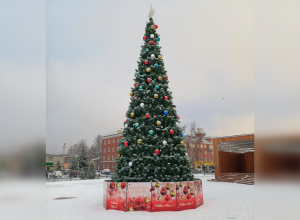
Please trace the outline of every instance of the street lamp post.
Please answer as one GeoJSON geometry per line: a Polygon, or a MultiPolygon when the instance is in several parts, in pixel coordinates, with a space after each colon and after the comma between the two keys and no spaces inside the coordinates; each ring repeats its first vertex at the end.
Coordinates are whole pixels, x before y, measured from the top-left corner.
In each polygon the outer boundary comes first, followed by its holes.
{"type": "MultiPolygon", "coordinates": [[[[203,138],[205,137],[205,133],[203,128],[197,128],[196,132],[195,132],[197,139],[198,144],[200,141],[201,147],[203,143],[203,138]]],[[[204,172],[204,176],[205,175],[205,171],[204,158],[204,150],[200,150],[200,151],[202,154],[202,168],[204,172]]]]}

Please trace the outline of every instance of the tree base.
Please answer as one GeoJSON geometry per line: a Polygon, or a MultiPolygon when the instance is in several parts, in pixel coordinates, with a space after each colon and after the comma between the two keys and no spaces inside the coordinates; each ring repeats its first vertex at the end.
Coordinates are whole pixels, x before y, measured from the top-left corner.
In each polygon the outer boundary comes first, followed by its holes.
{"type": "Polygon", "coordinates": [[[103,194],[103,205],[106,210],[111,209],[125,211],[147,211],[151,212],[162,211],[179,211],[189,209],[194,209],[204,204],[203,201],[202,180],[198,179],[194,179],[194,181],[170,182],[113,182],[106,180],[104,181],[103,194]]]}

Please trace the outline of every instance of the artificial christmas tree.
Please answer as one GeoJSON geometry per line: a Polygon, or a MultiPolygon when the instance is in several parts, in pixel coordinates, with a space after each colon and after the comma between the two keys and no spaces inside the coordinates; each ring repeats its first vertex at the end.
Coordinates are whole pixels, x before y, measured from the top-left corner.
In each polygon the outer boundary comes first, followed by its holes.
{"type": "Polygon", "coordinates": [[[114,176],[112,177],[112,181],[140,182],[161,181],[193,181],[192,169],[189,162],[189,158],[186,154],[186,149],[184,144],[182,131],[179,125],[179,117],[176,111],[176,107],[173,103],[172,93],[169,89],[168,84],[169,82],[167,72],[164,66],[163,57],[159,43],[160,37],[156,30],[158,27],[150,16],[146,24],[145,33],[143,37],[144,42],[138,63],[138,67],[135,71],[134,87],[131,88],[130,96],[131,101],[126,115],[127,119],[124,123],[123,137],[118,150],[120,157],[116,159],[117,165],[114,176]]]}
{"type": "Polygon", "coordinates": [[[114,175],[111,180],[105,180],[103,190],[103,205],[106,209],[110,209],[128,211],[175,211],[194,208],[203,205],[202,181],[193,177],[189,160],[183,140],[183,134],[179,124],[180,117],[177,115],[176,107],[173,103],[172,92],[168,89],[169,78],[165,69],[161,49],[159,45],[160,37],[156,32],[158,25],[155,24],[152,18],[154,11],[151,7],[146,26],[143,38],[144,42],[138,63],[138,67],[135,72],[134,86],[129,94],[131,100],[124,124],[123,137],[118,148],[119,155],[116,160],[117,164],[114,175]]]}

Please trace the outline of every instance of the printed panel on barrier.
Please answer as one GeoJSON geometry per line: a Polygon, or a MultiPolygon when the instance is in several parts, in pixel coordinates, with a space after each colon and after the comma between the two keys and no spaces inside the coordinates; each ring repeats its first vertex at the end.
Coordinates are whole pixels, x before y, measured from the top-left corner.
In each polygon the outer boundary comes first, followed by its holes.
{"type": "Polygon", "coordinates": [[[195,200],[194,181],[186,181],[182,182],[176,182],[177,196],[177,210],[179,211],[181,210],[192,209],[196,208],[195,201],[195,200]]]}
{"type": "Polygon", "coordinates": [[[195,180],[194,183],[195,195],[196,207],[198,207],[202,205],[203,205],[203,197],[202,184],[202,180],[195,180]]]}
{"type": "Polygon", "coordinates": [[[107,208],[105,209],[110,209],[126,211],[126,183],[124,182],[108,182],[107,189],[107,208]]]}
{"type": "Polygon", "coordinates": [[[149,182],[144,182],[146,183],[140,182],[130,182],[128,183],[127,192],[127,211],[150,211],[151,203],[151,183],[149,182]]]}
{"type": "Polygon", "coordinates": [[[103,181],[103,206],[106,210],[107,193],[107,184],[109,184],[105,181],[103,181]]]}
{"type": "Polygon", "coordinates": [[[155,212],[158,211],[176,211],[176,187],[175,182],[152,182],[151,190],[152,194],[152,207],[151,211],[155,212]]]}

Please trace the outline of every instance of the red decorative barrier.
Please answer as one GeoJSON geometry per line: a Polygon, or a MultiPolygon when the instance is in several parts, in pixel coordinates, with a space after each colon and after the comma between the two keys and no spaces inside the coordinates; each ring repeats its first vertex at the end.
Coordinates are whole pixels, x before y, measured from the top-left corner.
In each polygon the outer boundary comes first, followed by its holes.
{"type": "Polygon", "coordinates": [[[129,183],[121,182],[116,182],[104,181],[103,194],[103,205],[106,210],[110,209],[126,211],[148,211],[152,212],[163,211],[179,211],[189,209],[194,209],[204,204],[203,201],[202,180],[198,179],[194,179],[194,181],[172,182],[127,182],[129,183]]]}

